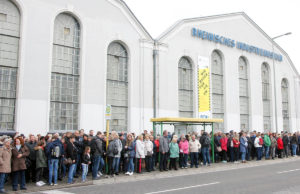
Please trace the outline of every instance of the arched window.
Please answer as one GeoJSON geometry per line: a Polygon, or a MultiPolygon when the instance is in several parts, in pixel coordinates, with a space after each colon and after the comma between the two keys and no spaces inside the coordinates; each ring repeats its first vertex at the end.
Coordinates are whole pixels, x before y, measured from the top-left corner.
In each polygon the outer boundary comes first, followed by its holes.
{"type": "Polygon", "coordinates": [[[111,129],[118,131],[127,131],[128,117],[128,55],[126,50],[119,42],[114,42],[109,45],[108,49],[107,58],[107,81],[106,85],[107,89],[106,94],[106,103],[112,106],[112,116],[111,129]]]}
{"type": "Polygon", "coordinates": [[[262,91],[263,109],[263,117],[264,131],[267,132],[272,131],[272,117],[271,110],[272,112],[271,101],[271,92],[270,75],[270,71],[269,66],[267,63],[263,63],[261,68],[262,84],[262,91]]]}
{"type": "Polygon", "coordinates": [[[185,57],[183,57],[179,60],[178,71],[178,91],[179,99],[178,97],[179,103],[179,116],[182,117],[188,117],[192,118],[194,114],[193,109],[193,70],[191,62],[185,57]]]}
{"type": "MultiPolygon", "coordinates": [[[[223,79],[223,71],[224,64],[221,52],[219,51],[213,51],[211,58],[211,76],[212,84],[211,88],[212,92],[212,103],[211,101],[212,107],[212,116],[213,118],[217,118],[224,119],[224,89],[223,84],[224,80],[223,79]]],[[[222,123],[215,123],[214,125],[214,129],[217,130],[224,130],[224,124],[222,123]]]]}
{"type": "Polygon", "coordinates": [[[20,31],[20,13],[18,9],[15,4],[8,0],[1,0],[0,3],[0,131],[5,131],[14,130],[15,116],[16,93],[18,64],[20,31]]]}
{"type": "Polygon", "coordinates": [[[281,86],[282,102],[282,109],[283,125],[283,130],[288,131],[290,131],[289,120],[289,89],[288,80],[284,78],[283,80],[282,78],[281,86]]]}
{"type": "Polygon", "coordinates": [[[80,26],[77,20],[71,15],[66,13],[62,13],[57,16],[55,20],[54,29],[53,54],[52,61],[51,86],[50,128],[51,131],[72,130],[77,130],[79,127],[79,84],[80,68],[79,64],[80,56],[80,26]]]}
{"type": "Polygon", "coordinates": [[[239,90],[240,110],[240,130],[247,131],[249,131],[249,100],[248,81],[248,68],[247,61],[244,57],[240,57],[239,60],[238,64],[239,72],[239,90]]]}

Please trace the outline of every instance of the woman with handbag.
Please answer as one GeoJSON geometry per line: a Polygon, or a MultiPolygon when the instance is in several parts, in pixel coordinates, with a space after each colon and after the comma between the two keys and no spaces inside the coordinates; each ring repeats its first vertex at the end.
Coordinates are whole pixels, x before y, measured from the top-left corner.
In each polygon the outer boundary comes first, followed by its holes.
{"type": "Polygon", "coordinates": [[[170,171],[173,167],[176,170],[178,170],[176,163],[176,161],[179,157],[179,147],[177,142],[178,138],[177,135],[174,135],[171,142],[169,143],[170,153],[170,160],[169,169],[170,171]]]}
{"type": "Polygon", "coordinates": [[[18,184],[20,184],[20,189],[23,190],[27,190],[26,186],[25,175],[25,170],[27,169],[25,159],[26,161],[26,157],[29,156],[30,151],[29,150],[24,144],[24,142],[23,138],[19,137],[15,139],[13,148],[12,149],[12,164],[13,184],[12,182],[13,191],[17,191],[18,189],[18,184]]]}
{"type": "Polygon", "coordinates": [[[127,159],[127,168],[126,166],[127,172],[125,174],[130,176],[133,175],[134,168],[134,164],[133,160],[135,156],[135,145],[132,134],[128,134],[125,146],[125,150],[126,152],[124,157],[127,159]]]}
{"type": "Polygon", "coordinates": [[[145,148],[145,152],[143,152],[147,155],[145,156],[146,168],[147,172],[150,172],[151,170],[152,157],[153,153],[153,144],[150,140],[150,138],[149,134],[146,134],[145,137],[145,142],[144,140],[145,148]]]}
{"type": "Polygon", "coordinates": [[[66,156],[67,154],[67,160],[69,164],[68,182],[68,184],[72,184],[76,181],[73,180],[75,172],[74,174],[74,171],[76,166],[77,152],[78,151],[75,145],[74,146],[75,139],[75,135],[72,135],[67,145],[66,156]]]}

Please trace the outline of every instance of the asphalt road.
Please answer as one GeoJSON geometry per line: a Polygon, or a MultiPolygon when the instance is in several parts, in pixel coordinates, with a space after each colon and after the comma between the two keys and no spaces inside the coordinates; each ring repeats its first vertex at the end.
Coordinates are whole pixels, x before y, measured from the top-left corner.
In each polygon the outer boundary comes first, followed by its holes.
{"type": "Polygon", "coordinates": [[[300,193],[300,160],[297,160],[274,164],[251,167],[213,172],[172,177],[137,181],[102,185],[92,185],[88,186],[41,192],[47,194],[53,193],[58,194],[120,194],[161,194],[159,193],[174,194],[196,194],[200,193],[203,194],[208,193],[223,194],[236,193],[240,194],[255,193],[259,194],[276,193],[280,194],[291,193],[300,193]]]}

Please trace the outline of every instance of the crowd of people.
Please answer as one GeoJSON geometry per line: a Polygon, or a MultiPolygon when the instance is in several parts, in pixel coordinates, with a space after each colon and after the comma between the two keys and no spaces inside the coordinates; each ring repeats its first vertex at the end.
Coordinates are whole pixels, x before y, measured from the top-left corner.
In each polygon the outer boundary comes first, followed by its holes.
{"type": "Polygon", "coordinates": [[[212,135],[204,131],[199,134],[195,133],[183,134],[178,138],[176,134],[171,135],[168,131],[163,131],[163,134],[154,136],[153,131],[149,133],[146,129],[143,134],[137,136],[133,133],[118,133],[114,131],[108,134],[100,132],[95,133],[91,129],[87,135],[84,130],[78,130],[73,133],[69,132],[62,134],[47,134],[46,136],[36,135],[30,135],[26,137],[17,133],[13,137],[5,136],[0,136],[0,193],[5,193],[4,185],[11,181],[13,191],[17,191],[20,185],[20,190],[26,190],[26,183],[33,181],[38,187],[47,184],[55,186],[60,181],[66,178],[69,185],[72,184],[78,179],[83,182],[87,181],[87,176],[90,171],[93,180],[97,180],[103,177],[107,178],[116,176],[122,173],[130,176],[134,173],[140,173],[149,172],[157,170],[162,171],[174,170],[192,168],[202,166],[210,166],[212,153],[216,162],[224,162],[244,163],[251,160],[261,160],[264,156],[266,160],[299,155],[300,137],[300,133],[293,133],[281,132],[280,134],[272,133],[262,133],[254,131],[250,133],[242,132],[238,133],[233,131],[226,133],[218,132],[212,135]]]}

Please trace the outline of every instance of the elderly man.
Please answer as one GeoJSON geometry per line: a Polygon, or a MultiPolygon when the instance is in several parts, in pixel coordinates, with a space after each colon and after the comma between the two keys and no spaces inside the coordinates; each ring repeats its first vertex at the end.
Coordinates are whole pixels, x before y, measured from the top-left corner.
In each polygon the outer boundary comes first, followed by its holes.
{"type": "Polygon", "coordinates": [[[160,166],[159,164],[160,171],[168,171],[167,166],[167,162],[169,149],[169,145],[168,132],[166,129],[164,132],[163,130],[163,135],[164,136],[160,137],[159,144],[159,150],[161,158],[160,159],[160,166]]]}

